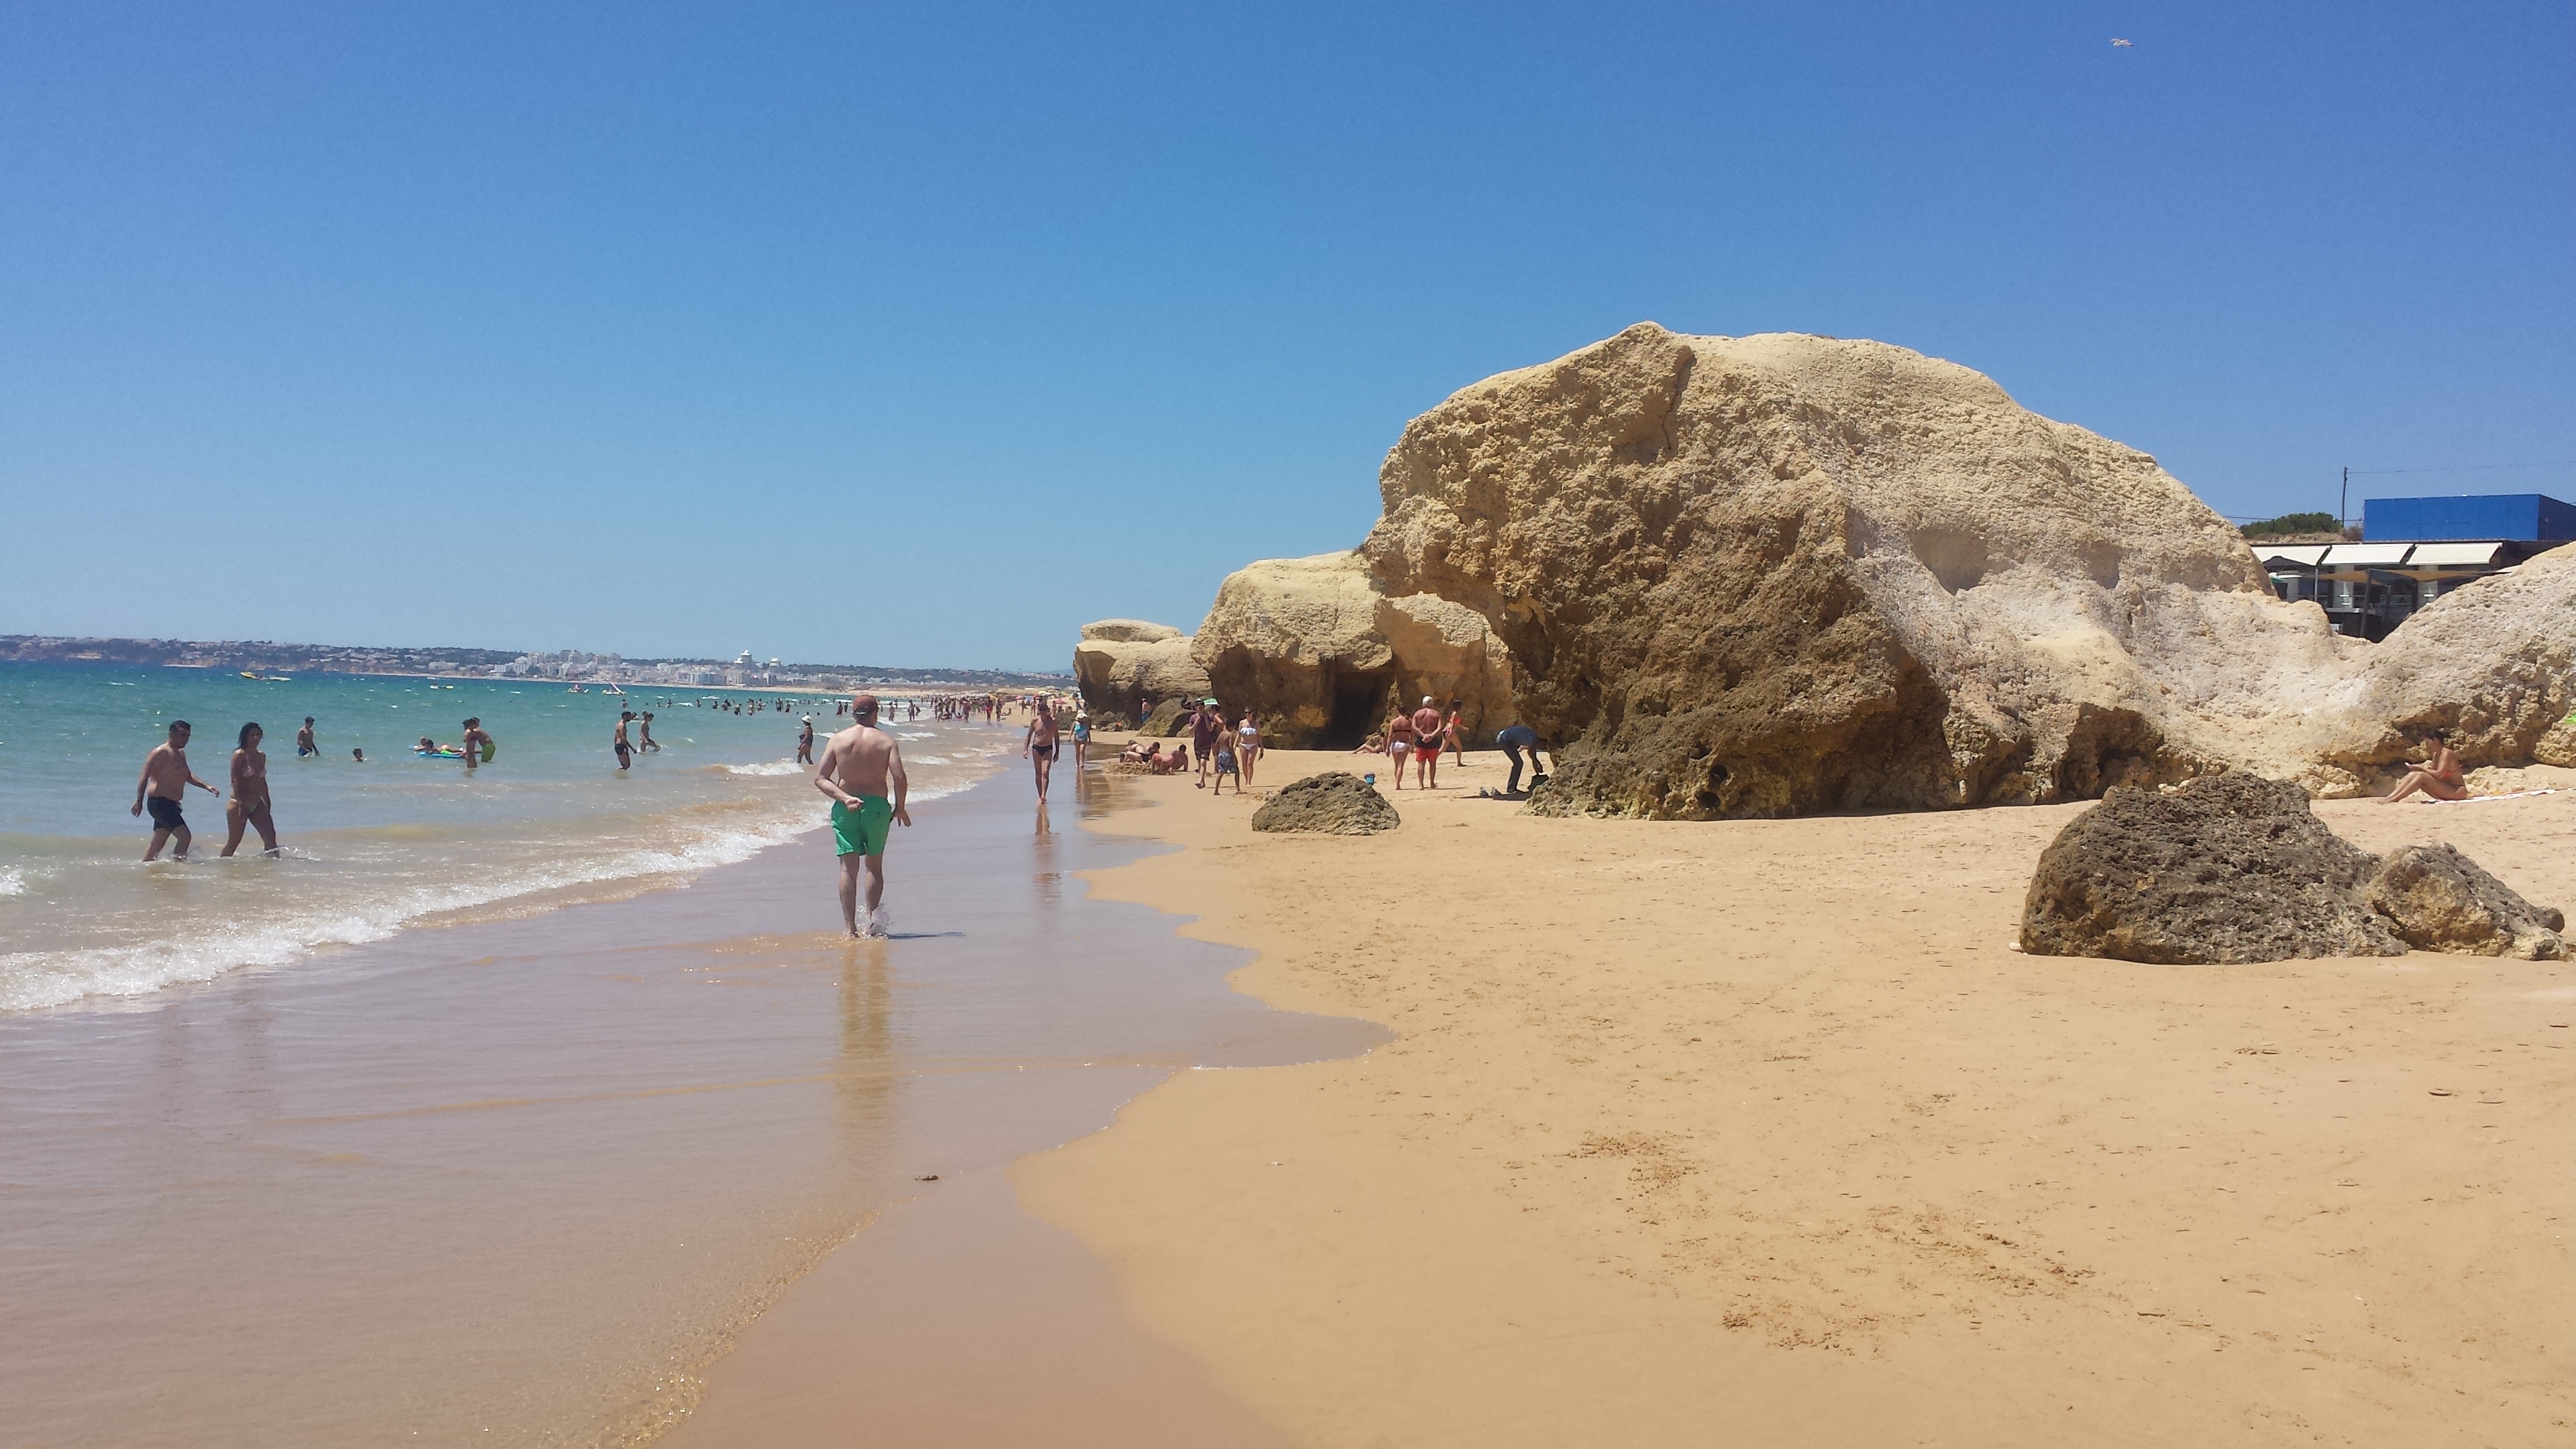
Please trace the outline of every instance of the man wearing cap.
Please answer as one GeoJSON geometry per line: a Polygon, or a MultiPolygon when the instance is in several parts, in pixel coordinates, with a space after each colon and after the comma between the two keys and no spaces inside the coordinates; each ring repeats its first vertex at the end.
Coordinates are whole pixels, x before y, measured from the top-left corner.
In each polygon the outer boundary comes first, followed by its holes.
{"type": "Polygon", "coordinates": [[[1206,788],[1219,738],[1225,731],[1225,723],[1216,699],[1209,698],[1203,700],[1191,717],[1190,724],[1197,759],[1199,788],[1206,788]]]}

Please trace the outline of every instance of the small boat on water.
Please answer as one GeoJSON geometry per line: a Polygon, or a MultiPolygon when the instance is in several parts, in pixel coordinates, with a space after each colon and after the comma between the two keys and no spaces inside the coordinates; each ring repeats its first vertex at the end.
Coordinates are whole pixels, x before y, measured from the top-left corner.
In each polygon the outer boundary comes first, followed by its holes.
{"type": "Polygon", "coordinates": [[[280,674],[264,674],[255,670],[240,671],[240,677],[258,682],[292,682],[292,677],[280,674]]]}

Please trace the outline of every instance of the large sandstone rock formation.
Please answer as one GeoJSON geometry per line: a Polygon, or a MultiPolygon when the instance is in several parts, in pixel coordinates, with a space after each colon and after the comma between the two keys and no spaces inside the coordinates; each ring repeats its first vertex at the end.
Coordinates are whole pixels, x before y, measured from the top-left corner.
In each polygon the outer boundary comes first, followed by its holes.
{"type": "Polygon", "coordinates": [[[1197,637],[1087,638],[1076,658],[1087,698],[1115,718],[1136,699],[1209,693],[1260,709],[1283,745],[1354,737],[1396,698],[1465,696],[1480,739],[1516,717],[1559,746],[1560,771],[1532,800],[1533,810],[1692,818],[2093,798],[2117,783],[2168,783],[2226,768],[2297,780],[2317,795],[2379,787],[2427,729],[2444,728],[2470,768],[2512,769],[2576,752],[2561,721],[2576,705],[2576,547],[2442,597],[2377,646],[2335,636],[2316,604],[2278,601],[2244,541],[2144,453],[2026,411],[1979,373],[1885,344],[1804,336],[1686,337],[1643,323],[1604,343],[1468,387],[1409,424],[1380,471],[1384,514],[1358,556],[1264,561],[1229,578],[1197,637]]]}
{"type": "Polygon", "coordinates": [[[1345,771],[1309,776],[1285,787],[1255,811],[1250,824],[1255,831],[1302,832],[1347,835],[1380,833],[1394,829],[1401,823],[1396,809],[1369,784],[1345,771]]]}
{"type": "Polygon", "coordinates": [[[1684,337],[1646,323],[1554,363],[1497,376],[1460,392],[1409,425],[1380,475],[1385,514],[1365,549],[1389,591],[1426,590],[1472,605],[1492,621],[1514,658],[1522,716],[1544,736],[1569,743],[1561,770],[1536,807],[1679,818],[2086,798],[2117,782],[2170,780],[2245,754],[2236,728],[2311,680],[2333,678],[2356,644],[2334,638],[2315,606],[2280,604],[2239,535],[2143,453],[2021,409],[1991,381],[1967,369],[1879,343],[1800,336],[1684,337]]]}
{"type": "Polygon", "coordinates": [[[1190,637],[1169,626],[1134,620],[1112,619],[1086,625],[1073,657],[1078,688],[1097,725],[1111,729],[1134,725],[1157,705],[1178,698],[1196,699],[1210,693],[1208,675],[1192,658],[1190,637]]]}
{"type": "Polygon", "coordinates": [[[1228,710],[1257,709],[1270,742],[1289,748],[1354,744],[1386,717],[1399,699],[1409,709],[1424,695],[1464,701],[1464,716],[1475,743],[1514,721],[1510,657],[1481,615],[1464,605],[1426,594],[1389,599],[1371,581],[1365,559],[1355,550],[1310,557],[1259,561],[1227,577],[1193,640],[1192,654],[1228,710]]]}
{"type": "Polygon", "coordinates": [[[2420,949],[2527,959],[2564,959],[2561,912],[2534,906],[2449,845],[2411,845],[2380,859],[2338,837],[2314,816],[2304,788],[2233,772],[2197,779],[2171,791],[2119,788],[2068,824],[2042,854],[2026,897],[2019,943],[2025,952],[2174,964],[2246,963],[2305,957],[2403,954],[2410,945],[2420,949]]]}

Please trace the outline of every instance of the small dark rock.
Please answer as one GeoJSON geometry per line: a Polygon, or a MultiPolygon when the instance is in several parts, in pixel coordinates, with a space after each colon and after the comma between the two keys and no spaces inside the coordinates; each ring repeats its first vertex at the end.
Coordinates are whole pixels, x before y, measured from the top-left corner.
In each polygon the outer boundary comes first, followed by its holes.
{"type": "Polygon", "coordinates": [[[1373,834],[1395,829],[1401,821],[1396,809],[1369,784],[1348,772],[1335,772],[1304,778],[1283,788],[1254,813],[1251,824],[1254,830],[1307,832],[1349,835],[1373,834]]]}

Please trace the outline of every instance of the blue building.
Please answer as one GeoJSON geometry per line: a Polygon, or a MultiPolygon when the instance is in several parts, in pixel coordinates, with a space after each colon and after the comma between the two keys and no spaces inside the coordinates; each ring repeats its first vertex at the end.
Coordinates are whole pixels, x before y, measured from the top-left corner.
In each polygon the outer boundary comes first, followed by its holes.
{"type": "Polygon", "coordinates": [[[2370,542],[2446,542],[2469,541],[2554,542],[2576,541],[2576,506],[2539,493],[2365,499],[2363,537],[2370,542]]]}
{"type": "Polygon", "coordinates": [[[2433,600],[2576,538],[2576,506],[2539,494],[2366,499],[2362,542],[2327,545],[2255,545],[2255,550],[2280,598],[2317,602],[2336,632],[2377,641],[2433,600]]]}

